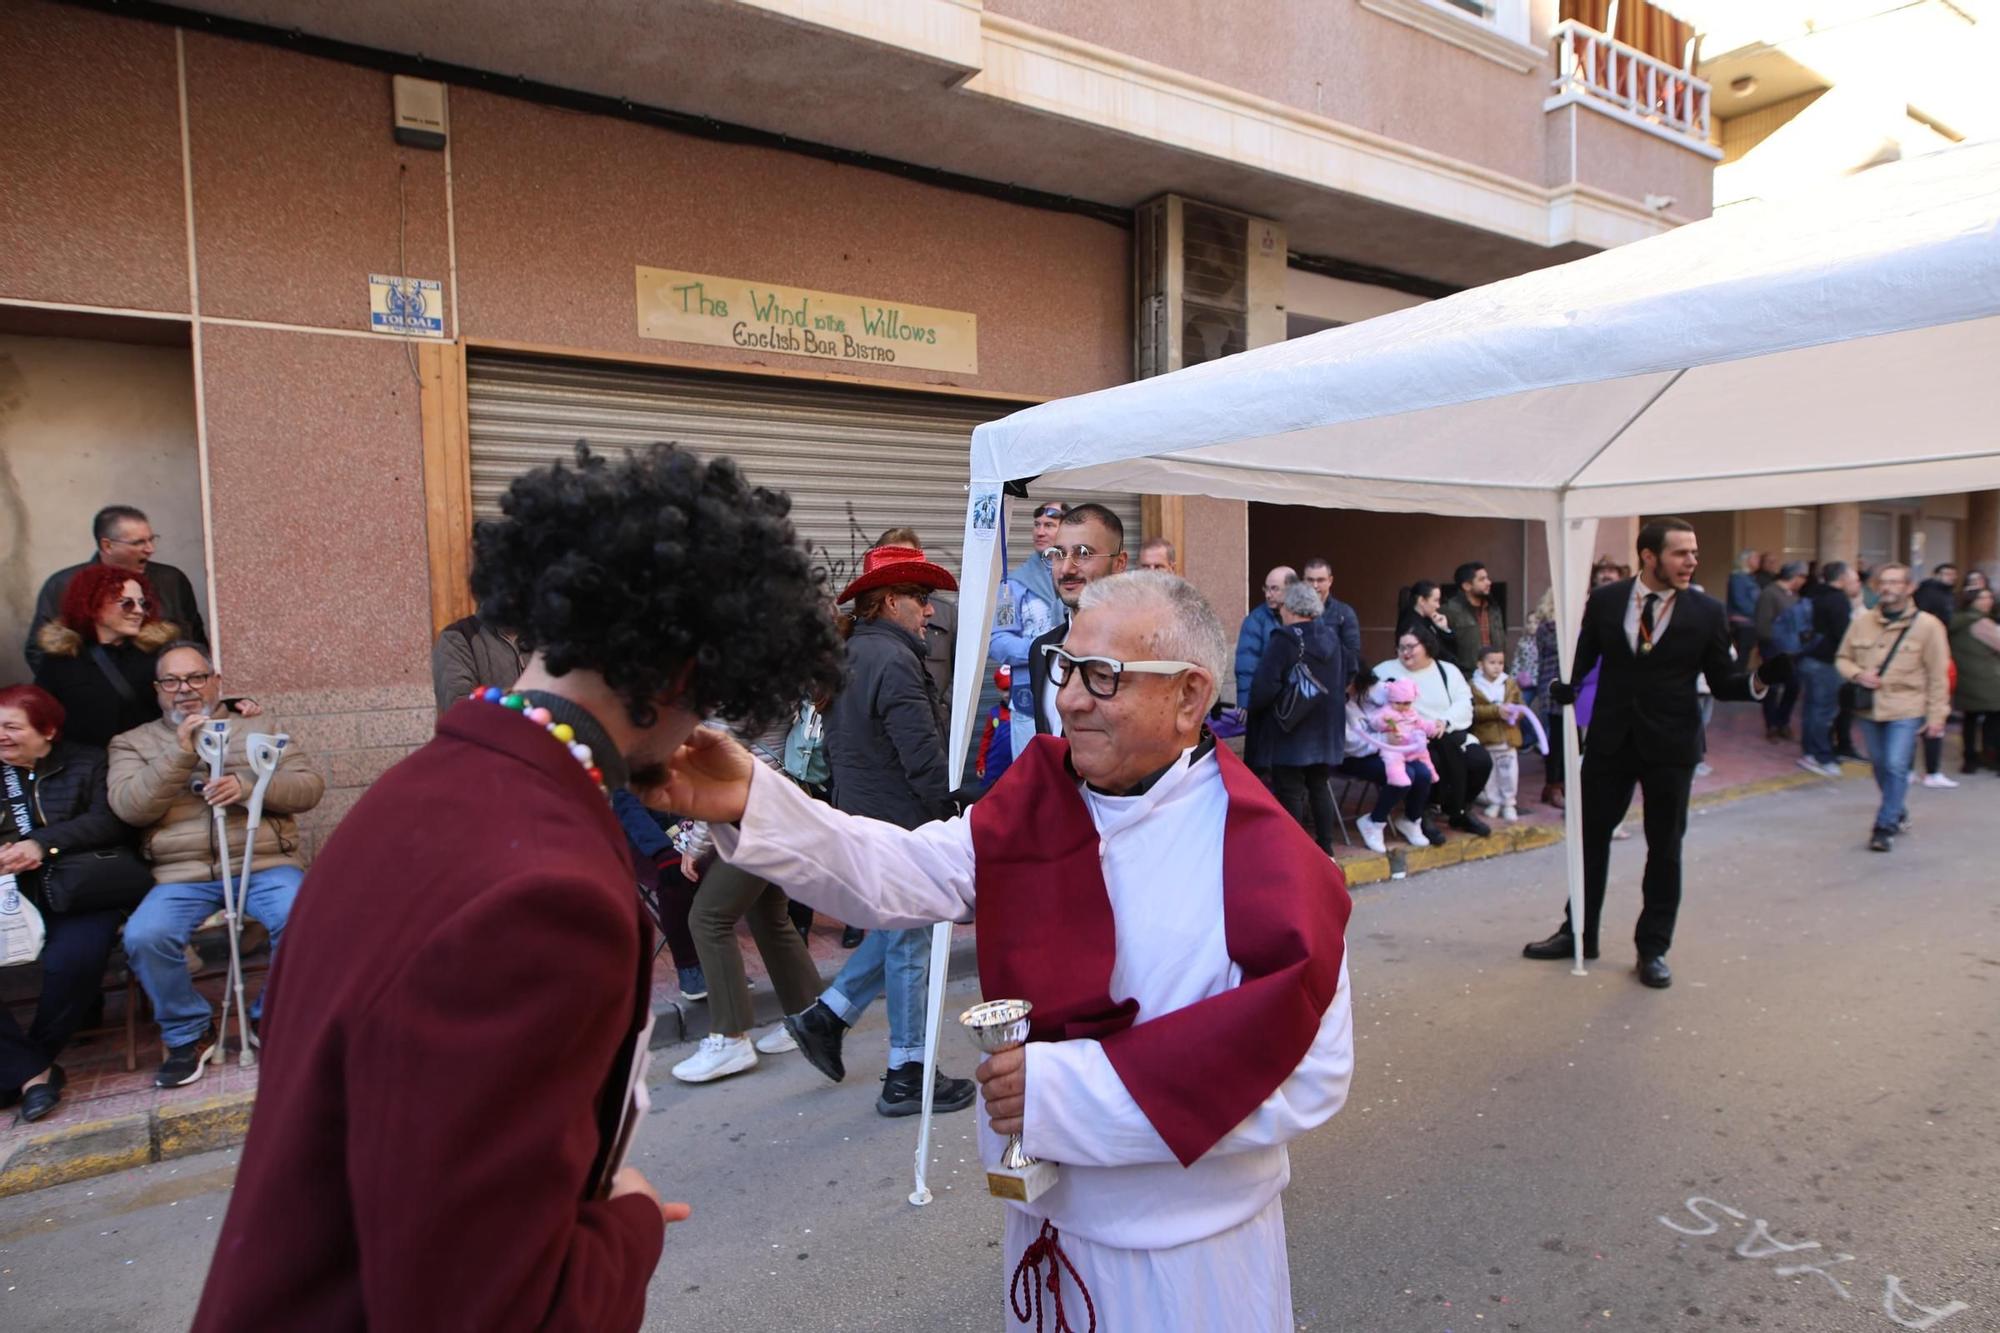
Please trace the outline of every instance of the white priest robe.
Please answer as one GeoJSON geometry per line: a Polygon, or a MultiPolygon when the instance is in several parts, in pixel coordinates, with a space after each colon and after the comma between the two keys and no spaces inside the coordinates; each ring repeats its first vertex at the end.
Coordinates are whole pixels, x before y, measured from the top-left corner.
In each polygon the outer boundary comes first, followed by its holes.
{"type": "MultiPolygon", "coordinates": [[[[1288,1140],[1329,1120],[1346,1099],[1354,1062],[1350,986],[1344,961],[1337,990],[1308,1053],[1288,1079],[1203,1157],[1184,1169],[1125,1088],[1096,1039],[1029,1043],[1023,1148],[1060,1166],[1060,1182],[1029,1205],[1007,1202],[1005,1282],[1048,1219],[1091,1294],[1101,1333],[1161,1333],[1164,1329],[1288,1333],[1294,1328],[1280,1194],[1289,1180],[1288,1140]]],[[[1141,796],[1110,797],[1082,788],[1097,829],[1118,942],[1109,995],[1138,1001],[1137,1023],[1235,987],[1243,974],[1226,952],[1222,875],[1226,794],[1215,757],[1209,753],[1190,763],[1187,756],[1141,796]]],[[[976,905],[973,838],[964,816],[911,830],[838,813],[759,765],[739,828],[713,829],[722,857],[843,921],[891,929],[972,919],[976,905]]],[[[982,1099],[979,1110],[981,1159],[996,1164],[1005,1140],[991,1131],[982,1099]]],[[[1085,1327],[1083,1303],[1064,1273],[1065,1309],[1078,1333],[1085,1327]]]]}

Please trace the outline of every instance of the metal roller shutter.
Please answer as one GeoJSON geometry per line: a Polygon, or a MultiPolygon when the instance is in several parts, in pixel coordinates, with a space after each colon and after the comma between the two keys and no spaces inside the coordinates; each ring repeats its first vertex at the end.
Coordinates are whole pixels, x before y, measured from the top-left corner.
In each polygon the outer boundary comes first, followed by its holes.
{"type": "MultiPolygon", "coordinates": [[[[499,498],[515,475],[567,455],[578,438],[602,453],[671,440],[703,453],[732,455],[754,482],[790,493],[794,520],[837,591],[858,570],[863,552],[885,528],[907,525],[917,530],[930,556],[956,573],[961,563],[969,441],[974,426],[1006,413],[1005,405],[956,398],[747,377],[563,361],[474,351],[468,365],[472,506],[477,518],[497,517],[499,498]]],[[[1108,505],[1125,522],[1128,547],[1136,547],[1141,532],[1138,496],[1120,494],[1087,497],[1108,505]]],[[[1030,549],[1028,505],[1018,503],[1008,536],[1010,560],[1030,549]]]]}

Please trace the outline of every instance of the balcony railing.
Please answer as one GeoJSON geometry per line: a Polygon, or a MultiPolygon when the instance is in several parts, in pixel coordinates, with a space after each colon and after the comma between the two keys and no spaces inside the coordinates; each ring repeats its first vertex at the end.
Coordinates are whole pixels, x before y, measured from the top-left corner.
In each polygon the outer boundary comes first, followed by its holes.
{"type": "Polygon", "coordinates": [[[1548,108],[1588,100],[1628,121],[1710,153],[1710,87],[1705,81],[1577,21],[1565,19],[1552,29],[1557,71],[1548,108]]]}

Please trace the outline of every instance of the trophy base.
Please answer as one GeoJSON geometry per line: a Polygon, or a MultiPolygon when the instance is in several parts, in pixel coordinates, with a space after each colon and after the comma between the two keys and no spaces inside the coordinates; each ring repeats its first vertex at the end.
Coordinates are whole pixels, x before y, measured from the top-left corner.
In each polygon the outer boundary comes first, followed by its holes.
{"type": "Polygon", "coordinates": [[[1036,1160],[1023,1169],[991,1168],[987,1173],[989,1191],[993,1196],[1024,1203],[1032,1202],[1056,1183],[1059,1170],[1054,1163],[1036,1160]]]}

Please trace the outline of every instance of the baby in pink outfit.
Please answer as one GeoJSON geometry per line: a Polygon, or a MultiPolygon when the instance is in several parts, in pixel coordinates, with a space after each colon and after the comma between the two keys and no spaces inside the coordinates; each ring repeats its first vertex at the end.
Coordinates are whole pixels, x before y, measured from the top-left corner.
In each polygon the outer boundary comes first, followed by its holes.
{"type": "Polygon", "coordinates": [[[1428,772],[1433,782],[1438,780],[1437,771],[1428,754],[1428,740],[1444,731],[1444,724],[1423,718],[1414,705],[1419,691],[1415,681],[1402,677],[1385,682],[1383,689],[1387,702],[1369,714],[1368,721],[1371,728],[1380,735],[1380,754],[1389,786],[1406,787],[1411,785],[1408,769],[1415,766],[1428,772]]]}

